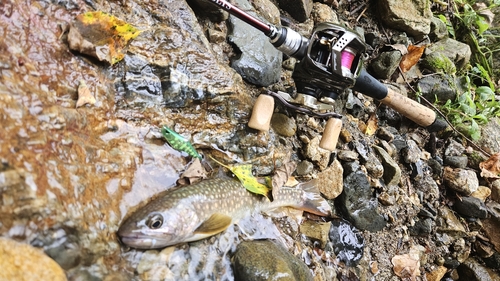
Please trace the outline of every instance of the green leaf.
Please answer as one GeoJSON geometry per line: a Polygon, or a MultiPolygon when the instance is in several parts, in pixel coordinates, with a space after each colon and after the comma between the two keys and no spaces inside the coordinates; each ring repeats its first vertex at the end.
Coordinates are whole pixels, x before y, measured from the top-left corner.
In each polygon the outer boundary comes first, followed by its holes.
{"type": "Polygon", "coordinates": [[[489,27],[489,25],[482,16],[477,15],[476,20],[476,24],[478,27],[478,31],[479,35],[482,35],[489,27]]]}

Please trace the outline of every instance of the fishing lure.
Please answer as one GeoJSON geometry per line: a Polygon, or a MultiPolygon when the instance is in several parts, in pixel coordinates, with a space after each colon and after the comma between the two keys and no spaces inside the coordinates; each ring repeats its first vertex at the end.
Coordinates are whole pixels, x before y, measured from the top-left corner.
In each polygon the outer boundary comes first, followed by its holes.
{"type": "Polygon", "coordinates": [[[162,134],[170,145],[170,146],[176,150],[184,152],[193,157],[201,159],[202,158],[201,156],[192,145],[191,143],[182,136],[166,126],[162,126],[161,132],[162,134]]]}

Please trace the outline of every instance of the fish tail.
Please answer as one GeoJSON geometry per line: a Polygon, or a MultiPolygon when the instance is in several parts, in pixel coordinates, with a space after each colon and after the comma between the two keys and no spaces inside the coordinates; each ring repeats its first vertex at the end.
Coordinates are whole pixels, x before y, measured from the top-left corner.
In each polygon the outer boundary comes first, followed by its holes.
{"type": "Polygon", "coordinates": [[[301,189],[302,193],[302,200],[299,206],[294,206],[297,208],[317,215],[324,216],[331,216],[331,208],[327,201],[321,195],[317,187],[317,178],[309,181],[300,183],[295,187],[301,189]]]}

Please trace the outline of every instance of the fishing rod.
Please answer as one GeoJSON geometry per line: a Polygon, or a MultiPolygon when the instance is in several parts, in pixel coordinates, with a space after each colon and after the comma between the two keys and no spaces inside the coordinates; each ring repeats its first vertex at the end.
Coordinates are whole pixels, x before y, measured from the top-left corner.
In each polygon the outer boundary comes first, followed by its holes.
{"type": "Polygon", "coordinates": [[[278,27],[260,20],[243,11],[225,0],[208,0],[212,3],[260,31],[269,38],[271,44],[277,49],[287,55],[295,58],[299,61],[295,66],[292,76],[297,88],[297,95],[293,97],[283,92],[267,92],[259,95],[253,108],[252,114],[248,124],[251,128],[263,131],[269,130],[271,117],[274,111],[274,100],[277,100],[287,108],[313,116],[325,118],[329,118],[325,127],[319,147],[332,151],[335,150],[342,125],[342,116],[333,112],[333,105],[335,100],[341,93],[350,88],[363,94],[378,100],[429,131],[439,131],[447,127],[446,123],[437,117],[436,113],[431,109],[387,87],[368,73],[363,67],[363,63],[367,46],[358,34],[352,30],[332,23],[320,23],[313,29],[312,36],[308,39],[288,27],[278,27]]]}

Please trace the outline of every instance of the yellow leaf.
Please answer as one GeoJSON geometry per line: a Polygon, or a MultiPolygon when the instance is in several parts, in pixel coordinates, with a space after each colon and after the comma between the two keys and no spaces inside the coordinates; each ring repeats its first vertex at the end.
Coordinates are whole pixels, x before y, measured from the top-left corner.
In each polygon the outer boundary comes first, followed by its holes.
{"type": "Polygon", "coordinates": [[[364,132],[365,134],[370,136],[374,134],[378,128],[378,120],[376,114],[372,113],[368,121],[365,128],[364,127],[364,132]]]}
{"type": "Polygon", "coordinates": [[[211,157],[215,162],[224,167],[230,170],[240,181],[245,188],[249,191],[256,194],[264,195],[269,199],[268,195],[270,190],[266,185],[260,183],[257,178],[253,176],[252,171],[252,165],[250,164],[237,165],[231,166],[225,165],[211,157]]]}

